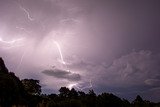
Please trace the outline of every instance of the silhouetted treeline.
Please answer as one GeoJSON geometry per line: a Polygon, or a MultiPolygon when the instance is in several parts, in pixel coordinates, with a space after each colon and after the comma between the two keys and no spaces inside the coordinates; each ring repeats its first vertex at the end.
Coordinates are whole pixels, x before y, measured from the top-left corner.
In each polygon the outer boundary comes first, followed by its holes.
{"type": "Polygon", "coordinates": [[[110,93],[103,93],[98,95],[97,96],[93,90],[89,90],[88,94],[82,91],[78,91],[73,88],[71,90],[66,87],[61,87],[59,90],[59,94],[51,94],[49,95],[41,94],[41,87],[39,84],[39,80],[29,79],[25,79],[21,80],[17,77],[16,77],[14,73],[8,71],[1,57],[0,60],[0,107],[160,107],[160,103],[155,103],[148,101],[144,100],[138,95],[135,99],[134,101],[130,102],[126,99],[122,99],[110,93]]]}

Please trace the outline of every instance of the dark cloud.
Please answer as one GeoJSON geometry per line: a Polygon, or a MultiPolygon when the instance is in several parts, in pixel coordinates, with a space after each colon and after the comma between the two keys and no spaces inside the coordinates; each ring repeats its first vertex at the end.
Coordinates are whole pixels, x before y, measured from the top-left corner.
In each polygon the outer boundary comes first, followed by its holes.
{"type": "Polygon", "coordinates": [[[102,78],[106,78],[106,82],[108,81],[107,85],[108,84],[115,84],[120,86],[123,85],[127,86],[138,85],[143,85],[145,81],[151,78],[156,79],[159,74],[160,68],[158,65],[160,64],[160,58],[158,55],[154,54],[150,51],[142,51],[144,50],[137,52],[132,52],[117,59],[113,61],[113,63],[107,68],[106,69],[103,76],[105,76],[102,78]],[[114,79],[114,80],[112,79],[113,77],[114,79]]]}
{"type": "Polygon", "coordinates": [[[60,69],[54,68],[55,69],[45,70],[41,72],[49,76],[53,76],[57,78],[64,79],[66,79],[70,81],[77,81],[81,80],[81,78],[80,74],[74,73],[70,71],[60,69]]]}
{"type": "MultiPolygon", "coordinates": [[[[99,77],[97,74],[98,79],[94,81],[97,87],[95,88],[100,91],[99,87],[104,90],[113,92],[120,95],[124,95],[125,97],[133,94],[141,94],[145,96],[147,95],[144,95],[148,92],[150,92],[150,96],[154,97],[155,93],[160,93],[159,90],[156,90],[153,95],[153,89],[159,89],[159,85],[160,79],[159,81],[160,69],[160,65],[159,67],[160,62],[160,58],[158,54],[153,53],[150,51],[146,51],[142,50],[137,52],[134,51],[128,54],[124,55],[117,59],[115,59],[111,65],[107,67],[98,66],[96,67],[101,69],[97,72],[99,72],[99,77]]],[[[149,98],[149,99],[151,98],[147,97],[145,98],[149,98]]],[[[158,99],[156,98],[156,100],[160,100],[158,99]]]]}

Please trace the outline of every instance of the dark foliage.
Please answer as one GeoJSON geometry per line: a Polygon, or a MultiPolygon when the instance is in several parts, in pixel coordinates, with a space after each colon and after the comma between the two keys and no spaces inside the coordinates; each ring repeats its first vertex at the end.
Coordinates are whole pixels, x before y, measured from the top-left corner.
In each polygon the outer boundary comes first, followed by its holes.
{"type": "Polygon", "coordinates": [[[22,83],[26,92],[29,94],[36,95],[40,95],[41,91],[41,86],[39,84],[39,80],[28,79],[25,79],[21,80],[22,83]]]}
{"type": "Polygon", "coordinates": [[[16,77],[14,73],[10,72],[8,72],[8,70],[5,65],[1,57],[0,60],[0,107],[160,107],[160,103],[155,103],[148,101],[144,100],[138,95],[132,103],[125,99],[122,99],[110,93],[103,93],[99,95],[95,94],[94,90],[89,90],[88,94],[82,91],[76,91],[73,87],[71,90],[66,87],[61,87],[59,90],[59,94],[53,94],[47,95],[41,94],[41,87],[39,84],[39,80],[29,79],[25,79],[21,80],[17,77],[16,77]]]}
{"type": "Polygon", "coordinates": [[[0,56],[0,72],[3,73],[1,72],[5,73],[8,73],[8,69],[6,67],[2,58],[0,56]]]}
{"type": "Polygon", "coordinates": [[[26,94],[24,90],[23,86],[20,80],[18,80],[20,79],[16,77],[14,73],[10,72],[8,72],[7,68],[6,68],[4,63],[1,57],[0,59],[0,105],[3,107],[8,107],[15,104],[15,105],[18,104],[26,104],[26,102],[25,97],[26,99],[26,94]]]}

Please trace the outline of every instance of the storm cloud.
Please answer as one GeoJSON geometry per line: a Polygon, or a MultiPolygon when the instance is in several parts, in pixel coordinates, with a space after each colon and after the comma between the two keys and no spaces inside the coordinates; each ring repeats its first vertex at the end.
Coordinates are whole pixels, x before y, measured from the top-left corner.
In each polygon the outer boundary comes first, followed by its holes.
{"type": "Polygon", "coordinates": [[[137,94],[142,94],[147,99],[151,98],[155,101],[160,100],[154,95],[160,93],[158,84],[160,76],[160,47],[159,49],[160,43],[160,29],[160,0],[129,0],[131,1],[125,0],[0,0],[0,55],[4,60],[8,69],[21,78],[32,78],[39,79],[43,86],[42,88],[44,93],[48,93],[57,90],[61,86],[70,86],[76,84],[82,88],[90,86],[90,80],[92,80],[92,88],[98,93],[103,91],[107,91],[132,97],[137,94]],[[55,41],[59,44],[64,61],[70,72],[66,70],[66,68],[62,63],[62,59],[58,49],[54,43],[55,41]],[[57,67],[55,68],[50,69],[53,65],[57,67]]]}
{"type": "Polygon", "coordinates": [[[79,74],[75,73],[65,70],[54,68],[56,69],[45,70],[41,72],[49,76],[51,76],[62,79],[66,79],[70,81],[80,81],[81,80],[81,76],[79,74]]]}

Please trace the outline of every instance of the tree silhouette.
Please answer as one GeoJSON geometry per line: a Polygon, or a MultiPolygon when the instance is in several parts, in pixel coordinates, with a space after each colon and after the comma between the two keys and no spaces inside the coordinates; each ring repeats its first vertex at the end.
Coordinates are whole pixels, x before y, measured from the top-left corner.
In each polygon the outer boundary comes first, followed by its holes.
{"type": "Polygon", "coordinates": [[[137,95],[135,100],[132,102],[135,107],[145,107],[145,103],[141,97],[140,95],[137,95]]]}
{"type": "Polygon", "coordinates": [[[101,107],[107,107],[105,106],[114,107],[125,107],[123,105],[123,101],[118,97],[112,94],[108,93],[102,93],[102,94],[98,96],[98,102],[100,106],[101,107]]]}
{"type": "Polygon", "coordinates": [[[4,62],[2,58],[0,56],[0,71],[2,74],[2,72],[4,73],[8,73],[8,69],[6,67],[4,62]]]}
{"type": "Polygon", "coordinates": [[[59,96],[62,97],[66,98],[69,97],[70,90],[68,89],[70,88],[65,87],[61,87],[59,91],[60,92],[59,96]]]}
{"type": "Polygon", "coordinates": [[[78,96],[83,98],[84,97],[87,95],[82,91],[78,91],[78,96]]]}
{"type": "Polygon", "coordinates": [[[72,88],[69,93],[69,98],[77,98],[78,96],[78,92],[73,88],[72,88]]]}
{"type": "Polygon", "coordinates": [[[88,95],[91,97],[96,97],[96,95],[94,91],[95,90],[89,90],[88,95]]]}
{"type": "Polygon", "coordinates": [[[141,99],[140,95],[137,95],[135,101],[134,99],[133,103],[139,103],[144,102],[142,98],[141,99]]]}
{"type": "Polygon", "coordinates": [[[36,95],[40,95],[41,91],[41,86],[39,84],[39,80],[29,79],[24,79],[20,81],[22,82],[22,83],[26,92],[28,92],[28,94],[36,95]]]}
{"type": "MultiPolygon", "coordinates": [[[[11,105],[16,104],[20,102],[22,103],[22,100],[26,98],[25,97],[26,93],[25,92],[22,84],[18,77],[16,77],[14,73],[10,72],[8,72],[8,70],[5,65],[3,60],[2,59],[1,57],[0,60],[0,105],[2,105],[4,107],[9,107],[11,105]]],[[[25,102],[24,100],[23,103],[25,102]]]]}

